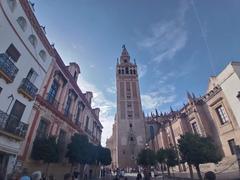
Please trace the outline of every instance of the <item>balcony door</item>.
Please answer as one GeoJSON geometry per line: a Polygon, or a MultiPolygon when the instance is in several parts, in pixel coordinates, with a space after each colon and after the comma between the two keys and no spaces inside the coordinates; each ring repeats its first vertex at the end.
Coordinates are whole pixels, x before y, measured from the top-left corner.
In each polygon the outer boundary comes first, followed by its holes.
{"type": "Polygon", "coordinates": [[[53,80],[53,82],[49,91],[47,100],[48,100],[49,103],[53,104],[57,94],[59,86],[56,80],[53,80]]]}
{"type": "Polygon", "coordinates": [[[11,132],[16,132],[16,128],[17,128],[21,119],[26,106],[22,103],[17,100],[16,100],[14,104],[12,109],[8,118],[7,126],[6,128],[11,132]]]}

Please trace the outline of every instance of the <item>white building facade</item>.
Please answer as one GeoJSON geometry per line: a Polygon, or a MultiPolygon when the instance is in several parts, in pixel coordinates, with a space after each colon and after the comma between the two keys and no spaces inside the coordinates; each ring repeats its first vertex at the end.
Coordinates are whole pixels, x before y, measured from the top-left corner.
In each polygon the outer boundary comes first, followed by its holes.
{"type": "Polygon", "coordinates": [[[0,167],[0,171],[7,175],[11,171],[15,164],[16,157],[19,152],[21,144],[23,141],[28,130],[29,118],[34,102],[36,95],[41,87],[46,74],[52,61],[52,49],[50,44],[46,38],[44,30],[39,24],[34,15],[32,7],[27,0],[1,0],[0,3],[0,167]]]}
{"type": "Polygon", "coordinates": [[[240,126],[240,113],[239,109],[240,105],[240,62],[236,62],[232,61],[234,62],[229,63],[226,67],[216,78],[218,83],[222,89],[228,102],[232,109],[232,111],[237,121],[240,126]]]}

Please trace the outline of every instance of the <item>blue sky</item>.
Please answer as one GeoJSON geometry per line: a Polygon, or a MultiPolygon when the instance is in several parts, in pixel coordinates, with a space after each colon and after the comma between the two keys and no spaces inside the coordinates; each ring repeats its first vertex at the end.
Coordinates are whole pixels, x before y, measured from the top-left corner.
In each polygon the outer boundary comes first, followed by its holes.
{"type": "Polygon", "coordinates": [[[142,103],[144,111],[148,113],[156,108],[160,111],[168,111],[170,106],[174,109],[181,107],[186,100],[186,90],[193,92],[197,95],[202,95],[206,90],[210,76],[220,72],[231,60],[240,60],[240,10],[240,0],[202,0],[170,0],[98,0],[32,0],[35,4],[35,13],[40,23],[46,27],[47,36],[59,52],[66,64],[72,61],[76,62],[80,65],[81,73],[78,83],[82,90],[92,90],[94,94],[94,100],[93,105],[101,107],[101,121],[104,126],[102,144],[105,144],[106,138],[110,136],[116,107],[115,82],[115,71],[116,59],[120,56],[122,43],[126,45],[132,59],[136,59],[139,68],[142,103]]]}

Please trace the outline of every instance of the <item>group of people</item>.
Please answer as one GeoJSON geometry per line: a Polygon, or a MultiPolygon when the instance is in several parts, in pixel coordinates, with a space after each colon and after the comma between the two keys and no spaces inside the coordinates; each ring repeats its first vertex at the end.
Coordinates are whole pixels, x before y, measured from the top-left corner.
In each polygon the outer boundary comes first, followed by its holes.
{"type": "MultiPolygon", "coordinates": [[[[11,174],[6,178],[9,180],[46,180],[46,176],[45,178],[44,175],[40,172],[42,171],[36,171],[34,172],[30,175],[28,172],[27,168],[25,168],[21,171],[23,172],[20,172],[16,171],[11,174]]],[[[54,180],[53,176],[51,179],[52,180],[54,180]]],[[[50,180],[50,178],[48,179],[50,180]]]]}

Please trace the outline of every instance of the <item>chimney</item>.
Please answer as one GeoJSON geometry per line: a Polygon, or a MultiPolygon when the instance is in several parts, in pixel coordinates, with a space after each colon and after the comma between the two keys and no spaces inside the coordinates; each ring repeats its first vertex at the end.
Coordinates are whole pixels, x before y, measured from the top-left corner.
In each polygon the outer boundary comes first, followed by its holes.
{"type": "Polygon", "coordinates": [[[99,120],[99,118],[100,108],[97,108],[93,109],[95,113],[99,120]]]}
{"type": "Polygon", "coordinates": [[[84,94],[89,104],[91,105],[91,101],[93,96],[93,93],[89,91],[88,91],[84,94]]]}

